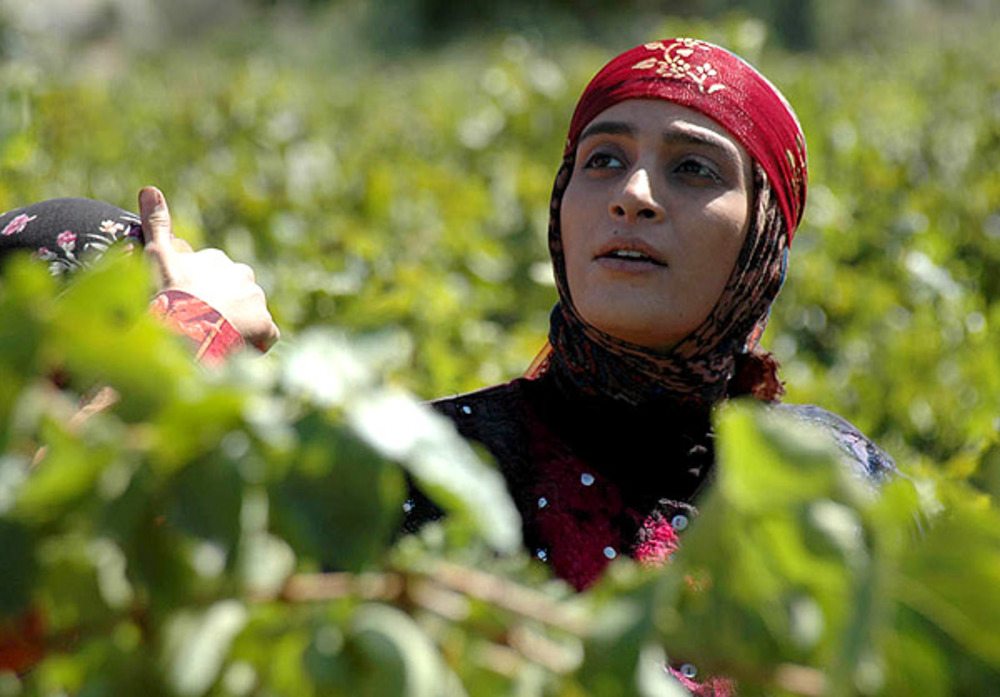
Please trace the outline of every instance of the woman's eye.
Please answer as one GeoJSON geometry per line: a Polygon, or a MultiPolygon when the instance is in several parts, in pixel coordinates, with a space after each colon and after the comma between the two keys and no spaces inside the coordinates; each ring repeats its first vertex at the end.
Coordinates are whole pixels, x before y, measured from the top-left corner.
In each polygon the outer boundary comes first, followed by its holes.
{"type": "Polygon", "coordinates": [[[585,168],[590,169],[602,169],[619,168],[623,166],[622,160],[610,154],[604,153],[595,153],[586,160],[585,168]]]}
{"type": "Polygon", "coordinates": [[[697,160],[692,159],[688,159],[683,161],[677,166],[676,171],[681,174],[707,179],[716,182],[720,182],[721,178],[713,168],[697,160]]]}

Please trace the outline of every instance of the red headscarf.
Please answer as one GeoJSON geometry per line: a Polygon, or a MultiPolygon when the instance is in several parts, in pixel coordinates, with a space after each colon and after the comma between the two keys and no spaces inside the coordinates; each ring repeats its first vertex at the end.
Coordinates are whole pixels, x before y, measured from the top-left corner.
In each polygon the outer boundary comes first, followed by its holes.
{"type": "Polygon", "coordinates": [[[638,46],[614,58],[592,79],[578,102],[570,125],[565,154],[574,153],[581,132],[596,116],[611,106],[627,99],[648,98],[662,99],[699,111],[720,124],[737,140],[764,171],[775,192],[784,217],[790,242],[800,221],[805,201],[807,177],[805,140],[799,122],[787,101],[771,83],[741,58],[715,45],[699,40],[680,38],[638,46]]]}
{"type": "Polygon", "coordinates": [[[661,401],[707,409],[728,394],[748,393],[765,400],[776,399],[782,392],[775,361],[757,345],[767,323],[770,306],[784,280],[789,245],[802,214],[806,188],[805,142],[799,123],[784,97],[761,75],[740,58],[713,44],[690,39],[673,39],[638,46],[614,58],[588,84],[573,115],[561,168],[556,176],[550,208],[549,243],[560,299],[551,316],[549,343],[525,374],[534,378],[555,367],[585,393],[602,395],[633,404],[661,401]],[[615,338],[585,322],[574,308],[566,277],[560,223],[561,201],[573,171],[578,140],[582,131],[600,112],[627,99],[664,99],[698,111],[722,125],[747,150],[754,163],[754,194],[749,231],[735,266],[714,310],[699,327],[666,354],[615,338]]]}

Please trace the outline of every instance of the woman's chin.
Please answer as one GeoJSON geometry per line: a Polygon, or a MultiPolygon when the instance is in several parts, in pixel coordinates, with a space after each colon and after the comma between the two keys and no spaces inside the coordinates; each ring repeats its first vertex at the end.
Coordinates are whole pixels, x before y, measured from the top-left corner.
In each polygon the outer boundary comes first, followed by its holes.
{"type": "Polygon", "coordinates": [[[585,321],[592,326],[610,336],[620,341],[636,345],[660,353],[668,353],[686,336],[692,331],[684,327],[664,327],[662,321],[647,319],[637,319],[633,321],[621,321],[627,318],[619,313],[606,318],[601,316],[595,322],[585,317],[585,321]],[[651,326],[657,327],[657,331],[650,331],[651,326]]]}

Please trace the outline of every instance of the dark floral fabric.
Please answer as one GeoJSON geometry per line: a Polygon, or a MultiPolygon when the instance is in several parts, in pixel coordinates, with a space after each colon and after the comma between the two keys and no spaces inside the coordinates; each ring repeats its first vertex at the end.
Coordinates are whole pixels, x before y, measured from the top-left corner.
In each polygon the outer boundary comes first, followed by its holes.
{"type": "Polygon", "coordinates": [[[25,251],[48,263],[51,274],[62,275],[95,261],[112,245],[123,240],[142,241],[141,222],[137,215],[107,203],[83,198],[59,198],[40,202],[0,214],[0,262],[14,253],[25,251]]]}

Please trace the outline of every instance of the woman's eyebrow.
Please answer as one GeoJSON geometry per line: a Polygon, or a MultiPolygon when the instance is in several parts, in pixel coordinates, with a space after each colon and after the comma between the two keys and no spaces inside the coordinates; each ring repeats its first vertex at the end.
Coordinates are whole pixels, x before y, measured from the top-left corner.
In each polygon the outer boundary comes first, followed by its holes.
{"type": "MultiPolygon", "coordinates": [[[[713,134],[676,128],[672,128],[663,133],[662,141],[666,144],[679,144],[692,145],[711,148],[729,159],[738,159],[737,154],[727,141],[713,134]]],[[[585,140],[596,135],[611,135],[635,137],[637,132],[634,126],[627,122],[615,121],[602,121],[590,124],[581,134],[578,142],[582,143],[585,140]]]]}
{"type": "Polygon", "coordinates": [[[705,133],[673,129],[665,132],[662,139],[666,145],[677,144],[691,145],[710,148],[728,159],[738,159],[738,154],[730,144],[721,138],[705,133]]]}
{"type": "Polygon", "coordinates": [[[578,142],[581,142],[590,137],[601,134],[608,135],[617,135],[634,136],[635,132],[634,127],[627,123],[615,121],[603,121],[590,124],[580,135],[578,142]]]}

